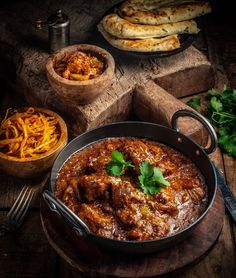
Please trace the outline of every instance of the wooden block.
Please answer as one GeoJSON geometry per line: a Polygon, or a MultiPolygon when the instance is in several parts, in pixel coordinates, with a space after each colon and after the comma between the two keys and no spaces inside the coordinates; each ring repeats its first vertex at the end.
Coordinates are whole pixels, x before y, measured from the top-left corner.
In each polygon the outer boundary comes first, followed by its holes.
{"type": "MultiPolygon", "coordinates": [[[[162,88],[154,83],[155,82],[151,80],[144,84],[136,86],[133,103],[133,107],[134,111],[141,120],[146,121],[157,123],[167,126],[171,127],[171,119],[173,114],[178,110],[183,109],[187,109],[192,110],[191,108],[167,92],[162,88]]],[[[183,133],[189,136],[200,144],[204,146],[207,144],[208,136],[206,131],[199,122],[195,120],[188,117],[180,118],[178,122],[179,128],[183,133]]]]}
{"type": "Polygon", "coordinates": [[[214,87],[215,83],[215,77],[213,68],[210,63],[204,55],[194,47],[190,47],[187,51],[185,51],[175,59],[174,57],[171,62],[167,60],[162,60],[159,64],[160,69],[160,73],[154,79],[157,84],[173,95],[178,98],[194,94],[201,92],[206,91],[214,87]]]}
{"type": "Polygon", "coordinates": [[[156,78],[155,81],[158,85],[162,87],[177,98],[186,96],[190,95],[209,90],[209,89],[214,87],[214,72],[211,66],[206,64],[204,65],[200,65],[197,67],[188,68],[168,75],[156,78]]]}
{"type": "Polygon", "coordinates": [[[132,107],[132,96],[135,83],[128,80],[127,76],[121,76],[119,82],[114,78],[113,82],[109,88],[99,97],[93,102],[87,105],[78,105],[68,100],[59,98],[53,91],[47,82],[43,86],[39,86],[38,81],[45,83],[45,77],[41,78],[36,76],[30,80],[31,89],[29,89],[29,85],[25,80],[29,81],[29,79],[24,75],[24,79],[18,77],[16,89],[20,94],[24,93],[24,96],[30,105],[39,106],[46,106],[64,115],[72,128],[73,137],[85,131],[103,124],[125,120],[130,114],[132,107]]]}
{"type": "Polygon", "coordinates": [[[126,80],[124,78],[122,87],[120,83],[114,82],[101,97],[98,97],[95,101],[90,104],[82,106],[78,106],[77,109],[82,114],[85,125],[78,129],[77,132],[80,133],[88,129],[94,128],[101,125],[124,120],[128,118],[132,108],[132,104],[133,86],[128,85],[126,80]]]}

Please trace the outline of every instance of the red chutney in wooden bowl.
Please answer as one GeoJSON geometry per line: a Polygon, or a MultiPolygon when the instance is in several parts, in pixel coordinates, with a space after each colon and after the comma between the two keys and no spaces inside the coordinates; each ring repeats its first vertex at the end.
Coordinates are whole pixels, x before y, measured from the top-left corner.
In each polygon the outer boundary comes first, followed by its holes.
{"type": "Polygon", "coordinates": [[[105,68],[105,63],[95,56],[94,56],[89,53],[87,54],[83,52],[79,51],[75,51],[75,52],[70,54],[65,52],[65,56],[60,60],[55,62],[54,69],[57,74],[68,80],[75,80],[80,81],[92,79],[102,74],[105,68]]]}
{"type": "MultiPolygon", "coordinates": [[[[185,228],[199,218],[207,206],[207,188],[200,172],[196,166],[181,153],[165,145],[148,140],[129,138],[112,138],[99,141],[75,153],[65,162],[58,175],[54,194],[85,222],[91,231],[99,235],[118,240],[149,240],[161,238],[171,235],[185,228]],[[151,169],[159,169],[168,185],[158,184],[154,194],[145,194],[145,187],[153,186],[151,173],[145,172],[151,169]],[[108,165],[115,166],[112,156],[114,151],[121,154],[125,162],[132,166],[120,166],[120,175],[112,175],[108,165]],[[141,166],[145,164],[150,166],[146,170],[141,166]],[[139,177],[146,175],[146,180],[139,177]]],[[[152,191],[150,187],[147,191],[152,191]]]]}
{"type": "Polygon", "coordinates": [[[56,96],[63,100],[69,101],[79,105],[87,104],[92,102],[105,91],[107,87],[111,84],[114,74],[115,66],[115,62],[111,54],[104,49],[94,45],[83,44],[74,45],[68,46],[59,50],[49,57],[46,66],[46,71],[48,80],[54,91],[56,96]]]}

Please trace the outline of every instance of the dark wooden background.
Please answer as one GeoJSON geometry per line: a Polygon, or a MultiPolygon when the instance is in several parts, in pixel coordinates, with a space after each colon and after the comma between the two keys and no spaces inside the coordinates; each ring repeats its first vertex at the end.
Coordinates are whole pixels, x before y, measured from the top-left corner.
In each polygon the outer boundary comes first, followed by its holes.
{"type": "MultiPolygon", "coordinates": [[[[0,277],[8,278],[13,277],[71,277],[97,277],[95,274],[91,275],[79,273],[76,271],[57,255],[48,243],[41,226],[39,211],[40,183],[40,179],[29,181],[21,180],[6,175],[0,171],[0,220],[4,218],[25,183],[30,184],[38,188],[39,193],[33,201],[30,210],[22,227],[18,232],[0,239],[0,277]]],[[[209,59],[225,77],[231,87],[236,89],[236,23],[234,11],[230,1],[213,1],[216,8],[210,17],[209,15],[203,34],[197,43],[203,46],[203,50],[207,53],[209,59]]],[[[194,264],[176,273],[169,274],[164,277],[185,277],[196,278],[200,277],[213,278],[211,277],[222,278],[235,277],[236,273],[236,248],[235,244],[236,236],[236,226],[232,221],[227,213],[226,213],[222,232],[218,240],[206,256],[194,264]]],[[[0,33],[0,76],[1,88],[0,92],[1,108],[2,113],[6,107],[17,105],[16,106],[26,105],[24,99],[15,92],[14,82],[17,74],[15,64],[18,61],[13,61],[14,46],[9,46],[8,54],[3,50],[6,46],[6,42],[2,41],[0,33]]],[[[218,149],[211,157],[224,172],[226,180],[232,191],[236,196],[236,159],[230,157],[218,149]]],[[[9,3],[9,1],[2,1],[0,5],[0,11],[7,11],[9,6],[15,5],[16,8],[13,20],[15,24],[22,21],[27,20],[24,14],[30,14],[31,10],[22,12],[20,9],[22,0],[9,3]]],[[[51,1],[43,1],[37,6],[42,8],[43,16],[51,12],[51,1]]],[[[8,28],[6,25],[6,30],[11,32],[10,28],[14,28],[14,24],[8,28]]],[[[1,24],[4,24],[4,18],[1,16],[1,24]]],[[[205,93],[198,95],[204,99],[205,93]]],[[[190,97],[181,100],[185,103],[190,97]]],[[[106,1],[100,1],[102,6],[106,1]]],[[[31,1],[28,1],[31,8],[32,8],[31,1]]],[[[72,5],[76,1],[70,1],[72,5]]],[[[27,29],[23,31],[27,35],[27,29]]]]}

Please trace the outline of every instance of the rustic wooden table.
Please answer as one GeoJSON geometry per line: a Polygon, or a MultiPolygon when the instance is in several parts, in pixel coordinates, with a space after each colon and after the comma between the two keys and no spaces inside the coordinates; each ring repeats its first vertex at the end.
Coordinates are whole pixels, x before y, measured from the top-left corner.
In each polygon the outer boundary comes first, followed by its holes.
{"type": "MultiPolygon", "coordinates": [[[[41,179],[27,181],[14,178],[0,172],[0,221],[4,218],[25,183],[32,185],[36,188],[38,193],[31,204],[29,212],[21,229],[14,234],[0,238],[0,277],[8,278],[13,277],[105,277],[103,275],[80,273],[76,271],[55,253],[46,238],[41,225],[39,203],[41,187],[41,179]]],[[[44,16],[48,15],[54,10],[50,7],[55,5],[55,1],[42,2],[36,5],[36,1],[31,1],[27,6],[25,1],[8,4],[4,1],[1,8],[1,19],[5,32],[1,32],[0,49],[0,59],[1,63],[0,70],[1,92],[0,98],[1,102],[1,111],[10,106],[21,106],[26,104],[25,99],[17,93],[21,88],[13,82],[19,73],[19,63],[24,69],[24,62],[17,60],[14,55],[15,47],[21,47],[27,53],[38,50],[31,40],[30,31],[27,37],[27,25],[32,23],[31,13],[44,16]],[[18,32],[18,42],[12,43],[13,32],[14,26],[18,32]],[[23,31],[24,41],[20,35],[20,28],[17,24],[26,26],[23,31]],[[9,23],[9,18],[12,19],[12,24],[4,24],[6,19],[9,23]],[[33,9],[35,3],[38,12],[33,9]]],[[[206,53],[210,61],[218,72],[219,84],[226,82],[232,87],[236,89],[236,27],[234,18],[230,16],[230,7],[224,7],[222,1],[218,1],[218,7],[208,19],[204,31],[195,44],[195,46],[206,53]]],[[[222,231],[217,241],[210,251],[205,256],[186,268],[167,275],[164,277],[189,277],[193,278],[202,277],[235,277],[236,271],[236,248],[235,244],[236,236],[236,227],[226,212],[222,231]]],[[[234,194],[236,196],[236,160],[218,149],[211,157],[225,174],[226,181],[234,194]]],[[[86,1],[80,1],[76,4],[70,3],[76,14],[83,13],[85,22],[94,23],[91,14],[91,8],[86,1]],[[80,9],[79,2],[84,2],[80,9]]],[[[99,1],[101,6],[112,6],[116,1],[108,5],[108,1],[99,1]]],[[[42,69],[38,69],[33,72],[27,72],[28,76],[38,74],[42,69]]],[[[206,92],[196,94],[204,99],[206,92]]],[[[104,11],[101,7],[97,11],[101,16],[104,11]]],[[[185,97],[180,100],[185,102],[191,97],[185,97]]],[[[86,40],[83,37],[81,32],[81,41],[86,40]]],[[[57,6],[63,5],[62,0],[57,6]]],[[[91,1],[93,5],[97,1],[91,1]]]]}

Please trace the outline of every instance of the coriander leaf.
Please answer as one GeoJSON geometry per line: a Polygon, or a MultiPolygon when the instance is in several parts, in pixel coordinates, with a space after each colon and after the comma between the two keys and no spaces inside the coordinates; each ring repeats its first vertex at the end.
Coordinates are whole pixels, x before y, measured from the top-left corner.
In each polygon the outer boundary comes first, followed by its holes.
{"type": "Polygon", "coordinates": [[[140,172],[142,174],[138,177],[139,183],[139,185],[142,189],[145,194],[155,194],[162,191],[160,185],[168,186],[170,183],[164,179],[163,175],[160,169],[152,166],[151,165],[149,162],[145,161],[141,163],[140,168],[140,172]]]}
{"type": "Polygon", "coordinates": [[[224,91],[220,96],[220,99],[222,103],[224,110],[225,111],[235,114],[236,112],[236,90],[232,91],[226,90],[228,91],[224,91]]]}
{"type": "Polygon", "coordinates": [[[154,173],[152,179],[152,180],[157,182],[165,186],[169,186],[171,184],[166,180],[165,180],[161,171],[159,168],[154,167],[154,173]]]}
{"type": "Polygon", "coordinates": [[[208,91],[212,96],[215,96],[219,94],[214,88],[213,88],[208,91]]]}
{"type": "Polygon", "coordinates": [[[235,88],[232,92],[232,95],[235,101],[236,95],[236,90],[235,88]]]}
{"type": "Polygon", "coordinates": [[[216,100],[218,99],[214,96],[213,96],[210,101],[211,106],[215,111],[220,112],[223,110],[222,104],[220,100],[216,100]]]}
{"type": "Polygon", "coordinates": [[[148,182],[148,186],[146,185],[140,187],[142,188],[144,193],[147,194],[155,194],[161,192],[161,188],[160,187],[155,184],[157,183],[151,182],[152,183],[148,182]]]}
{"type": "Polygon", "coordinates": [[[116,163],[115,161],[112,161],[108,163],[106,169],[109,174],[115,176],[120,176],[123,169],[123,165],[121,164],[116,163]]]}
{"type": "Polygon", "coordinates": [[[122,163],[122,164],[125,163],[124,157],[123,156],[121,152],[114,150],[116,151],[112,151],[112,160],[115,161],[122,163]]]}
{"type": "Polygon", "coordinates": [[[232,133],[231,131],[224,127],[220,127],[222,128],[219,128],[219,136],[218,140],[219,146],[221,146],[229,155],[234,156],[236,157],[236,132],[232,133]]]}
{"type": "Polygon", "coordinates": [[[223,127],[219,128],[219,132],[218,130],[220,136],[224,137],[225,136],[228,134],[227,128],[223,127]]]}
{"type": "Polygon", "coordinates": [[[144,184],[140,184],[140,186],[145,194],[150,194],[149,191],[149,190],[144,184]]]}
{"type": "Polygon", "coordinates": [[[147,178],[152,176],[153,174],[153,168],[148,161],[144,161],[140,166],[140,171],[142,175],[142,176],[147,177],[147,178]]]}
{"type": "Polygon", "coordinates": [[[161,189],[158,185],[157,187],[157,183],[153,181],[147,180],[146,180],[144,176],[142,176],[142,175],[138,177],[140,183],[139,185],[142,189],[145,194],[155,194],[161,192],[161,189]]]}
{"type": "Polygon", "coordinates": [[[106,167],[106,172],[107,170],[108,174],[115,176],[121,176],[123,173],[125,168],[132,167],[134,167],[130,161],[125,161],[123,154],[121,152],[114,150],[116,151],[112,151],[111,158],[112,156],[112,160],[108,163],[106,167]]]}
{"type": "Polygon", "coordinates": [[[131,161],[127,161],[129,162],[125,162],[124,166],[125,164],[125,167],[130,167],[134,168],[134,164],[133,166],[131,161]]]}
{"type": "Polygon", "coordinates": [[[210,116],[211,121],[214,126],[217,127],[218,133],[218,143],[220,147],[224,150],[230,155],[236,157],[236,90],[231,90],[227,88],[227,85],[224,85],[224,89],[222,93],[217,93],[214,89],[210,91],[211,96],[209,108],[210,116]]]}
{"type": "Polygon", "coordinates": [[[143,175],[139,175],[141,176],[138,176],[139,181],[141,185],[144,185],[145,181],[145,176],[143,175]]]}
{"type": "Polygon", "coordinates": [[[201,106],[201,103],[200,98],[194,98],[190,99],[187,103],[187,105],[194,109],[195,109],[201,106]]]}
{"type": "Polygon", "coordinates": [[[148,188],[147,190],[149,194],[153,194],[160,193],[161,192],[161,188],[155,185],[156,184],[151,184],[148,188]]]}

